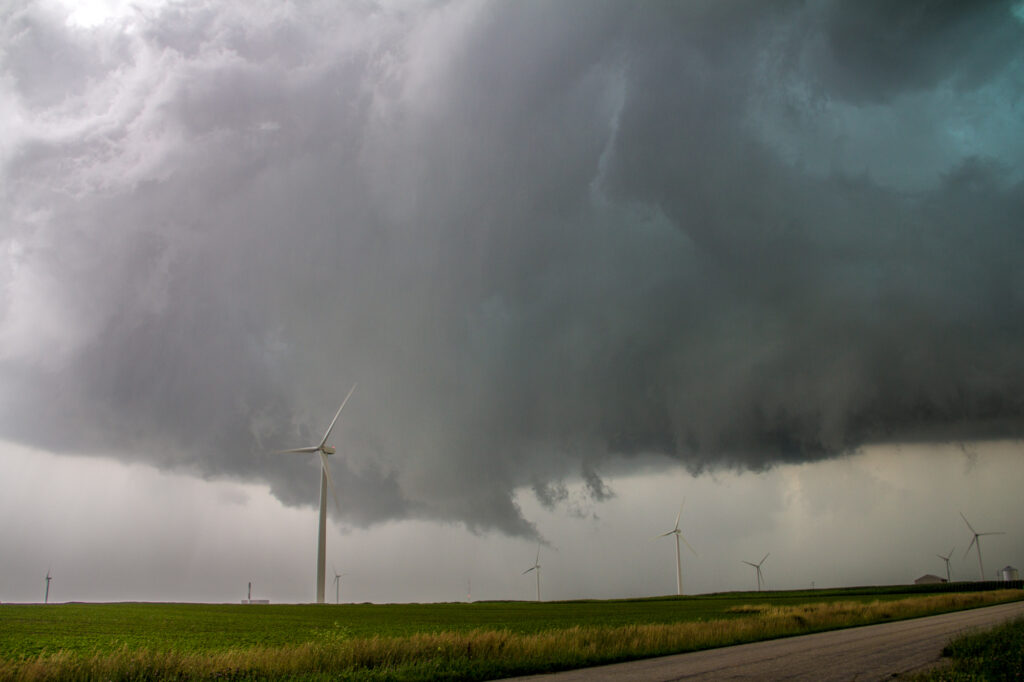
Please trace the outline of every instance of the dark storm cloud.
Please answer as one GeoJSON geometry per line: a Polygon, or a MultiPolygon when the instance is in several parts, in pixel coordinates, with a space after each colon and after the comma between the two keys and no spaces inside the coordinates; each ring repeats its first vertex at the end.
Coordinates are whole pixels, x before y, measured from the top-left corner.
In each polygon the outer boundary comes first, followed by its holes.
{"type": "Polygon", "coordinates": [[[845,98],[876,100],[885,99],[903,91],[932,87],[946,80],[955,87],[975,88],[1017,55],[1016,46],[1020,37],[1020,26],[1010,18],[1014,2],[969,3],[956,0],[919,0],[915,2],[887,3],[881,0],[859,3],[827,3],[823,13],[824,29],[818,51],[812,51],[831,90],[845,98]]]}
{"type": "Polygon", "coordinates": [[[992,100],[1020,103],[1021,28],[1006,4],[970,11],[955,5],[700,3],[450,3],[402,12],[366,5],[252,13],[225,6],[176,6],[136,18],[135,30],[68,28],[61,17],[30,5],[5,11],[2,68],[10,144],[2,148],[5,299],[0,338],[3,435],[56,450],[108,452],[202,475],[264,479],[289,504],[315,496],[316,461],[262,454],[277,448],[315,443],[351,383],[360,383],[337,428],[336,479],[345,517],[357,524],[416,515],[531,535],[511,492],[527,485],[546,507],[567,504],[566,479],[582,479],[591,501],[612,496],[599,473],[654,454],[696,469],[720,466],[757,468],[838,454],[868,442],[1020,436],[1024,422],[1024,282],[1015,261],[1023,206],[1016,148],[997,159],[953,143],[939,121],[922,133],[934,155],[914,161],[914,146],[868,157],[863,173],[823,172],[799,158],[805,128],[828,138],[833,107],[848,106],[853,149],[866,140],[853,124],[880,109],[901,124],[905,93],[954,92],[959,114],[984,138],[992,100]],[[913,193],[887,183],[883,170],[896,161],[921,180],[913,193]]]}

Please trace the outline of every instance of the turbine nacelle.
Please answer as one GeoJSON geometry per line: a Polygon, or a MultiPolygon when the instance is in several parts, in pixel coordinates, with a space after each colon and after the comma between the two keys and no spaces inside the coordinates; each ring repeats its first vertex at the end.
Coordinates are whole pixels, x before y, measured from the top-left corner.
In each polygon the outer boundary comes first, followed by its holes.
{"type": "MultiPolygon", "coordinates": [[[[328,490],[334,499],[336,509],[340,512],[340,507],[328,464],[327,456],[336,454],[335,447],[328,445],[327,442],[342,411],[357,386],[353,384],[334,416],[323,437],[318,445],[279,451],[274,454],[318,454],[321,462],[321,484],[318,535],[317,560],[317,603],[324,603],[327,505],[327,496],[328,490]]],[[[335,581],[337,587],[340,576],[336,574],[335,581]]]]}
{"type": "Polygon", "coordinates": [[[534,565],[523,572],[523,576],[533,571],[536,571],[537,597],[538,603],[541,599],[540,590],[540,572],[541,566],[539,563],[539,559],[540,545],[538,544],[537,552],[534,565]]]}
{"type": "Polygon", "coordinates": [[[961,511],[960,515],[971,532],[973,536],[970,544],[964,554],[964,559],[969,553],[971,548],[976,548],[978,554],[979,566],[981,580],[985,580],[985,575],[980,546],[980,537],[988,535],[997,535],[1006,534],[1003,532],[977,532],[961,511]]]}
{"type": "Polygon", "coordinates": [[[761,589],[762,577],[762,572],[761,567],[768,557],[770,553],[766,553],[760,562],[755,563],[743,560],[742,563],[750,566],[755,568],[756,572],[757,583],[758,591],[762,590],[761,589]]]}
{"type": "Polygon", "coordinates": [[[655,538],[666,537],[674,534],[676,543],[677,585],[677,594],[682,595],[681,565],[680,550],[680,539],[696,556],[696,552],[684,537],[679,526],[682,512],[685,501],[685,497],[681,504],[673,529],[657,536],[655,538]]]}

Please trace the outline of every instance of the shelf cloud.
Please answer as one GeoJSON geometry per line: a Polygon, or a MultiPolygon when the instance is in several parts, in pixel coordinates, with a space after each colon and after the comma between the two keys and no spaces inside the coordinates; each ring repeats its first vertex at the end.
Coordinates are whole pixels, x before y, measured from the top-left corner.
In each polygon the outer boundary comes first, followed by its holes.
{"type": "Polygon", "coordinates": [[[1024,151],[1018,115],[1024,98],[1024,13],[1013,3],[922,2],[731,3],[489,2],[308,4],[187,3],[152,6],[91,26],[76,25],[54,5],[22,2],[0,11],[0,217],[5,227],[0,238],[0,436],[59,452],[100,453],[202,476],[263,480],[287,504],[309,504],[315,460],[266,453],[317,441],[351,384],[360,383],[335,432],[334,474],[347,523],[365,525],[398,518],[429,518],[529,537],[536,532],[514,503],[513,490],[529,486],[548,507],[564,502],[566,480],[581,480],[594,503],[614,495],[601,474],[652,464],[762,470],[778,463],[824,459],[872,443],[1018,438],[1024,433],[1024,271],[1020,268],[1024,151]]]}

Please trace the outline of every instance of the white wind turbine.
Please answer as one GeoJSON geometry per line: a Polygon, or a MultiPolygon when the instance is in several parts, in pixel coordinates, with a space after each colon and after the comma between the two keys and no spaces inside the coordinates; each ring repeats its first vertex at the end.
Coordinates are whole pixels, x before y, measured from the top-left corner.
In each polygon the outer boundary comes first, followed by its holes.
{"type": "Polygon", "coordinates": [[[761,567],[764,562],[768,557],[770,553],[766,553],[762,560],[756,564],[751,562],[745,561],[741,562],[746,564],[755,568],[756,572],[757,584],[759,593],[761,591],[762,577],[762,572],[761,567]]]}
{"type": "Polygon", "coordinates": [[[45,579],[46,583],[46,587],[44,599],[44,604],[48,604],[48,595],[52,578],[50,569],[48,567],[48,571],[45,579]]]}
{"type": "Polygon", "coordinates": [[[336,604],[340,604],[340,578],[348,574],[346,574],[337,572],[336,568],[332,563],[332,569],[334,573],[334,582],[336,590],[336,604]]]}
{"type": "Polygon", "coordinates": [[[679,525],[684,503],[685,505],[685,497],[682,503],[675,523],[674,529],[655,537],[655,539],[671,535],[675,535],[676,546],[677,572],[677,594],[682,595],[681,578],[680,538],[696,557],[697,552],[693,549],[682,535],[679,525]]]}
{"type": "Polygon", "coordinates": [[[964,555],[965,559],[971,547],[976,545],[979,562],[979,567],[981,574],[981,580],[985,581],[985,575],[983,567],[982,558],[980,547],[980,536],[989,535],[1006,534],[1003,532],[986,532],[980,533],[975,530],[967,520],[961,511],[960,514],[965,523],[973,534],[973,538],[964,555]]]}
{"type": "Polygon", "coordinates": [[[319,516],[317,564],[317,604],[323,604],[325,595],[325,576],[326,530],[327,508],[327,491],[329,486],[340,514],[340,507],[329,471],[327,456],[335,454],[336,449],[326,444],[328,439],[343,408],[356,388],[354,383],[335,415],[319,445],[280,451],[273,454],[312,453],[318,453],[321,460],[321,480],[319,516]]]}
{"type": "Polygon", "coordinates": [[[946,566],[947,578],[947,583],[951,582],[950,559],[952,555],[955,548],[951,548],[948,554],[944,556],[940,554],[936,556],[944,561],[946,566]]]}
{"type": "Polygon", "coordinates": [[[541,567],[539,563],[539,559],[540,545],[538,545],[535,563],[532,567],[523,572],[523,576],[532,571],[536,571],[536,579],[537,601],[541,601],[540,588],[540,571],[541,567]]]}

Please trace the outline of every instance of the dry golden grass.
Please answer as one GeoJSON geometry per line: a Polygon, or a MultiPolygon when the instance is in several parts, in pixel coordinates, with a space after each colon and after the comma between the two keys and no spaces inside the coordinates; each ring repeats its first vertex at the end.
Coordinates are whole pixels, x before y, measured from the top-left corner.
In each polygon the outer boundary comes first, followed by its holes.
{"type": "Polygon", "coordinates": [[[480,679],[569,668],[695,650],[988,605],[1023,598],[1020,590],[931,595],[893,601],[812,603],[797,606],[743,605],[730,610],[742,616],[708,621],[604,627],[576,627],[534,634],[489,630],[419,634],[408,637],[327,638],[292,646],[236,649],[210,653],[164,652],[125,648],[117,652],[84,656],[61,652],[21,661],[0,661],[0,680],[50,681],[55,680],[326,679],[480,679]]]}

